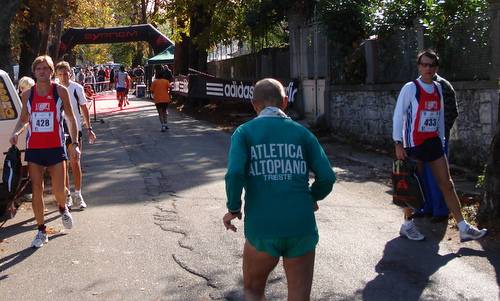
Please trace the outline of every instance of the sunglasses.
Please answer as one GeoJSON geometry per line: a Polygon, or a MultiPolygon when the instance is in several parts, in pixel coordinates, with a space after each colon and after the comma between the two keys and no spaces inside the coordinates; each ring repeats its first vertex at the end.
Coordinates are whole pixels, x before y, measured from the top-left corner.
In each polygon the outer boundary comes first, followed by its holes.
{"type": "Polygon", "coordinates": [[[426,67],[434,68],[438,65],[435,63],[430,63],[432,64],[426,63],[420,63],[418,64],[425,68],[426,67]]]}

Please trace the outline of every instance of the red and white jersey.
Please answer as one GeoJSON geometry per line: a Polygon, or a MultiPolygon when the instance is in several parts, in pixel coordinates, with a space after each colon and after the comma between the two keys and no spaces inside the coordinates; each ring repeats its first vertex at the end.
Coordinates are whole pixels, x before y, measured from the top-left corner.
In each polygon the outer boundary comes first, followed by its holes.
{"type": "Polygon", "coordinates": [[[46,96],[40,96],[37,92],[37,84],[33,87],[27,101],[27,109],[29,116],[29,124],[27,134],[27,149],[39,149],[63,147],[64,145],[64,132],[62,124],[63,118],[63,103],[57,93],[57,85],[53,83],[46,96]]]}
{"type": "Polygon", "coordinates": [[[413,147],[422,144],[425,140],[435,137],[440,137],[444,142],[444,108],[441,87],[439,83],[425,84],[420,78],[415,81],[407,83],[402,89],[399,95],[393,117],[393,141],[403,141],[404,147],[413,147]]]}

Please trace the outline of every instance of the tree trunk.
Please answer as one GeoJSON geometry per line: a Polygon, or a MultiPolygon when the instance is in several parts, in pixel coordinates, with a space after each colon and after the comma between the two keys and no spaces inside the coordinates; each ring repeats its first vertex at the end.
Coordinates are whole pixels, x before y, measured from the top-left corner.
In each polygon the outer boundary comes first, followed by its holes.
{"type": "Polygon", "coordinates": [[[178,74],[186,75],[188,74],[189,62],[188,54],[189,52],[190,38],[185,35],[186,34],[181,33],[181,41],[175,43],[174,66],[173,71],[174,75],[180,75],[178,74]]]}
{"type": "Polygon", "coordinates": [[[64,21],[63,17],[59,17],[55,24],[53,26],[52,37],[51,42],[49,46],[49,55],[56,61],[59,57],[59,48],[60,42],[64,21]]]}
{"type": "Polygon", "coordinates": [[[203,31],[210,26],[211,18],[211,10],[208,4],[199,3],[199,4],[195,6],[192,12],[190,19],[190,32],[189,61],[189,67],[203,72],[207,72],[207,60],[208,54],[206,49],[207,49],[209,42],[203,39],[208,39],[203,35],[207,33],[203,31]]]}
{"type": "Polygon", "coordinates": [[[32,20],[34,21],[21,31],[21,37],[22,45],[21,43],[20,64],[20,72],[19,76],[32,76],[31,65],[34,60],[39,54],[41,43],[41,37],[42,39],[37,20],[32,20]]]}
{"type": "MultiPolygon", "coordinates": [[[[485,170],[485,190],[480,208],[480,221],[487,225],[500,221],[500,105],[497,114],[498,117],[494,136],[492,140],[489,156],[485,170]]],[[[500,0],[488,0],[490,8],[489,8],[491,20],[490,27],[490,43],[492,51],[492,64],[490,74],[491,79],[498,80],[500,69],[500,58],[498,54],[500,43],[499,45],[498,35],[500,32],[500,0]]]]}
{"type": "Polygon", "coordinates": [[[142,24],[147,24],[147,6],[149,3],[148,4],[146,0],[141,0],[141,20],[142,24]]]}
{"type": "Polygon", "coordinates": [[[500,219],[500,107],[499,105],[498,113],[498,117],[495,134],[493,138],[490,151],[490,155],[486,169],[485,175],[486,187],[480,211],[481,221],[487,223],[500,219]]]}
{"type": "Polygon", "coordinates": [[[0,69],[4,70],[9,73],[12,78],[13,72],[11,65],[11,39],[10,30],[12,21],[17,12],[19,8],[20,2],[19,0],[3,0],[2,3],[2,8],[0,11],[0,69]]]}

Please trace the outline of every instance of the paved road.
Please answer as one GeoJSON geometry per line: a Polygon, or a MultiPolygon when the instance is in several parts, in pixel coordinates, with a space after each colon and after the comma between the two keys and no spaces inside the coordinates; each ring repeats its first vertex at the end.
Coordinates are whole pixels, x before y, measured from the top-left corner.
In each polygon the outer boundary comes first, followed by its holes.
{"type": "MultiPolygon", "coordinates": [[[[94,146],[85,145],[84,168],[84,195],[89,206],[87,210],[74,212],[76,227],[64,232],[53,202],[49,199],[47,217],[53,232],[47,245],[36,251],[28,246],[35,233],[32,215],[28,204],[0,230],[0,300],[241,300],[241,286],[242,222],[237,233],[226,232],[220,220],[225,210],[224,176],[229,135],[213,126],[176,113],[171,114],[170,131],[160,133],[155,108],[151,103],[136,100],[131,102],[135,109],[103,117],[103,123],[93,124],[99,139],[94,146]]],[[[402,215],[392,203],[387,183],[390,158],[359,152],[344,145],[328,145],[327,150],[339,179],[332,194],[321,203],[317,216],[320,233],[312,300],[499,300],[500,267],[499,250],[491,242],[457,244],[456,230],[419,220],[429,238],[424,242],[413,242],[397,237],[402,215]]],[[[280,265],[270,278],[267,295],[270,300],[286,300],[286,286],[284,274],[280,265]]]]}

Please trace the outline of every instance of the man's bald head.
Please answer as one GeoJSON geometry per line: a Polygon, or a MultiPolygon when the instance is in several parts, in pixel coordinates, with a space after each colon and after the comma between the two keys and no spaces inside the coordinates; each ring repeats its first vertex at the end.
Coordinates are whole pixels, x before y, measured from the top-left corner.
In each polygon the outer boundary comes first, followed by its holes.
{"type": "Polygon", "coordinates": [[[265,107],[268,106],[273,106],[280,107],[284,98],[286,96],[284,88],[282,84],[278,81],[274,79],[270,78],[266,78],[256,82],[253,93],[252,103],[261,105],[265,107]]]}

